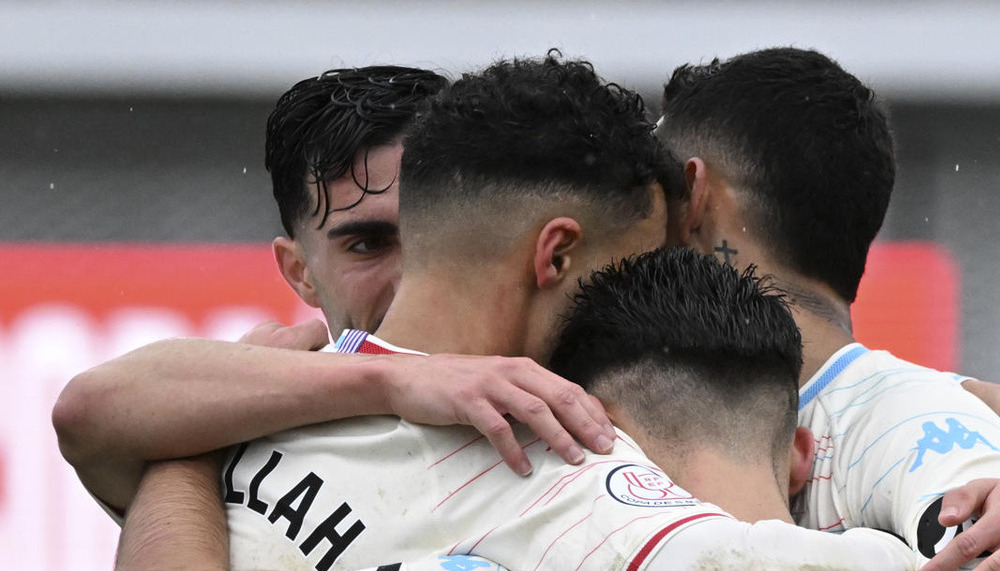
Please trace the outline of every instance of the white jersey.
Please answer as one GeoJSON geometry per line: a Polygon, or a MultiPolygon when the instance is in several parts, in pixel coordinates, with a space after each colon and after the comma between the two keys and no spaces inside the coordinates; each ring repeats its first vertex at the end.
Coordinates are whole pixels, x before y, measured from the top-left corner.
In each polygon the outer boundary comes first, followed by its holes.
{"type": "Polygon", "coordinates": [[[836,352],[800,391],[799,425],[812,429],[817,443],[811,479],[795,503],[795,515],[800,524],[813,529],[836,531],[859,526],[887,530],[905,538],[908,544],[928,558],[940,550],[957,531],[939,527],[933,505],[945,492],[977,478],[1000,475],[1000,419],[987,405],[960,387],[961,377],[905,362],[884,351],[872,351],[855,342],[836,352]]]}
{"type": "MultiPolygon", "coordinates": [[[[812,532],[776,520],[751,524],[739,522],[720,509],[692,497],[652,464],[623,432],[612,455],[589,455],[581,466],[568,465],[522,425],[514,429],[535,470],[530,477],[519,477],[508,469],[484,437],[468,427],[418,426],[391,416],[355,418],[300,428],[243,444],[232,451],[222,471],[223,491],[230,531],[231,563],[233,570],[272,568],[307,570],[401,568],[398,562],[413,562],[413,568],[465,569],[464,564],[492,564],[463,559],[449,567],[453,557],[474,554],[511,569],[659,570],[688,568],[705,564],[741,565],[764,561],[769,569],[802,564],[837,564],[838,568],[910,569],[915,563],[910,551],[899,541],[885,534],[862,529],[842,536],[812,532]]],[[[340,352],[391,353],[401,350],[364,333],[346,332],[337,345],[340,352]]]]}

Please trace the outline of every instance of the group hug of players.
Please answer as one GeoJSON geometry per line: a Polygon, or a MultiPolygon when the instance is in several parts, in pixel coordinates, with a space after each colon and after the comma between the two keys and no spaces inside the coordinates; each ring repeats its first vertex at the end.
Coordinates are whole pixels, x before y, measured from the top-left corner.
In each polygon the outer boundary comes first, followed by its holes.
{"type": "Polygon", "coordinates": [[[772,48],[674,70],[654,113],[632,90],[602,80],[589,63],[552,52],[542,57],[504,60],[451,81],[429,70],[391,66],[332,70],[298,83],[279,99],[267,127],[266,162],[285,232],[272,243],[278,269],[305,303],[321,308],[328,323],[262,324],[236,343],[199,339],[162,340],[79,374],[67,384],[52,414],[62,451],[90,492],[123,527],[118,569],[619,569],[760,568],[915,569],[1000,568],[1000,505],[1000,427],[998,386],[909,363],[853,340],[850,309],[893,188],[895,167],[889,124],[872,91],[826,56],[811,50],[772,48]]]}

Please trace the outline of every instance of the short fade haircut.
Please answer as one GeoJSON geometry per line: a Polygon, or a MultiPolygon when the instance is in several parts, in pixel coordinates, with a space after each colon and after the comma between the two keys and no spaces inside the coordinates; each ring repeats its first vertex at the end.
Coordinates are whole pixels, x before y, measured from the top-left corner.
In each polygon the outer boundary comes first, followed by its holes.
{"type": "Polygon", "coordinates": [[[610,227],[622,227],[648,216],[651,211],[650,186],[680,168],[676,161],[670,161],[652,132],[654,128],[639,94],[612,83],[604,83],[587,61],[565,60],[555,49],[542,58],[502,60],[475,74],[466,74],[438,94],[416,120],[405,141],[401,167],[401,211],[404,227],[412,223],[413,215],[427,225],[439,224],[445,208],[492,200],[496,217],[503,218],[502,201],[510,198],[575,199],[601,207],[600,219],[610,227]]]}
{"type": "Polygon", "coordinates": [[[683,159],[699,156],[716,169],[736,188],[745,191],[744,204],[754,231],[772,250],[777,259],[786,260],[794,271],[829,284],[840,297],[853,303],[865,267],[868,251],[884,220],[895,178],[893,143],[885,115],[871,90],[831,59],[815,51],[787,48],[772,48],[744,54],[722,62],[717,59],[707,65],[678,67],[664,89],[662,126],[659,132],[671,149],[683,159]]]}
{"type": "Polygon", "coordinates": [[[265,164],[272,177],[273,193],[278,205],[283,227],[290,237],[294,237],[295,226],[309,216],[322,215],[318,227],[322,227],[328,217],[330,201],[327,184],[351,172],[361,192],[357,201],[343,209],[351,208],[361,201],[367,193],[378,193],[386,189],[368,189],[366,173],[353,173],[352,168],[358,154],[378,145],[388,144],[400,137],[422,103],[448,83],[445,78],[431,71],[397,66],[373,66],[369,67],[329,70],[318,76],[300,81],[280,97],[267,122],[265,164]],[[306,185],[311,180],[316,182],[315,205],[306,185]]]}
{"type": "Polygon", "coordinates": [[[645,253],[594,273],[590,282],[581,285],[550,363],[552,370],[627,412],[645,431],[680,450],[694,443],[707,445],[739,458],[771,458],[777,468],[786,453],[797,423],[798,379],[801,369],[801,336],[781,294],[762,283],[749,267],[742,273],[718,260],[681,247],[645,253]]]}

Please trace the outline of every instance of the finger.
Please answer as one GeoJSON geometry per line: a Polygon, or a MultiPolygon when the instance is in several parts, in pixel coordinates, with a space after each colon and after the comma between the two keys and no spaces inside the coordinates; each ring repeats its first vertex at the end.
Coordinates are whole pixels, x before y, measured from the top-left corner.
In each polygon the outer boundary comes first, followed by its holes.
{"type": "Polygon", "coordinates": [[[301,328],[302,338],[302,343],[306,350],[317,350],[322,348],[330,343],[329,332],[325,322],[319,319],[311,319],[296,326],[301,328]]]}
{"type": "Polygon", "coordinates": [[[995,553],[989,557],[974,568],[974,571],[1000,571],[1000,553],[995,553]]]}
{"type": "Polygon", "coordinates": [[[974,515],[977,509],[985,502],[995,485],[995,481],[987,480],[973,480],[965,485],[947,492],[942,499],[942,505],[938,520],[940,524],[948,527],[962,523],[974,515]]]}
{"type": "Polygon", "coordinates": [[[593,395],[587,394],[587,398],[584,404],[592,418],[602,426],[605,435],[613,442],[617,437],[617,433],[603,405],[599,399],[593,395]]]}
{"type": "Polygon", "coordinates": [[[924,568],[930,571],[956,569],[981,555],[984,552],[992,548],[997,542],[997,534],[1000,529],[1000,517],[993,514],[987,514],[969,528],[955,536],[924,568]]]}
{"type": "Polygon", "coordinates": [[[524,451],[517,441],[510,423],[496,410],[488,404],[484,403],[482,407],[477,407],[471,411],[469,423],[482,433],[498,452],[503,460],[513,472],[525,477],[531,473],[532,467],[524,451]]]}
{"type": "MultiPolygon", "coordinates": [[[[615,434],[602,405],[594,398],[577,385],[568,383],[552,396],[546,399],[556,417],[569,433],[574,436],[592,451],[603,454],[610,453],[613,449],[615,434]]],[[[560,379],[564,384],[569,382],[560,379]]]]}
{"type": "MultiPolygon", "coordinates": [[[[527,392],[508,392],[498,399],[495,405],[520,421],[528,425],[536,435],[544,441],[569,464],[580,464],[586,455],[568,430],[569,426],[564,427],[556,417],[546,401],[527,392]]],[[[587,432],[601,434],[603,429],[589,419],[579,419],[583,407],[579,407],[573,420],[579,426],[586,425],[587,432]]]]}
{"type": "Polygon", "coordinates": [[[277,330],[285,326],[277,322],[269,321],[257,325],[239,338],[238,342],[253,345],[266,345],[267,339],[277,330]]]}
{"type": "Polygon", "coordinates": [[[264,344],[270,347],[298,350],[314,350],[325,346],[328,341],[326,326],[316,318],[296,325],[275,329],[264,344]]]}

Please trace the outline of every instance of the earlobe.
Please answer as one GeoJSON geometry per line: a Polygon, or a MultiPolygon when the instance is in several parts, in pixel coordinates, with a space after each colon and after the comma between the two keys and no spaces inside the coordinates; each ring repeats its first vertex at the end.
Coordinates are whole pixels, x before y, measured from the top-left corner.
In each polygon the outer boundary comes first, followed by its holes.
{"type": "Polygon", "coordinates": [[[815,439],[811,430],[804,427],[797,427],[790,452],[790,464],[789,497],[793,497],[799,493],[811,477],[813,461],[815,457],[815,439]]]}
{"type": "Polygon", "coordinates": [[[272,250],[279,270],[286,281],[305,303],[313,307],[320,307],[316,290],[312,283],[312,277],[306,264],[305,253],[301,244],[294,240],[284,237],[276,237],[272,243],[272,250]]]}
{"type": "Polygon", "coordinates": [[[541,289],[547,289],[556,286],[568,276],[573,262],[572,254],[582,239],[583,234],[582,229],[576,220],[566,217],[561,217],[549,221],[541,230],[536,241],[534,260],[534,269],[537,286],[541,289]]]}

